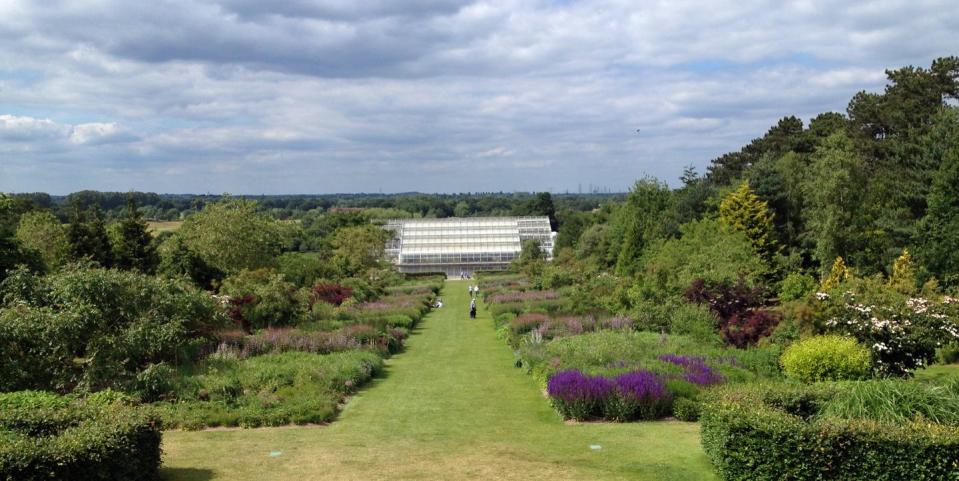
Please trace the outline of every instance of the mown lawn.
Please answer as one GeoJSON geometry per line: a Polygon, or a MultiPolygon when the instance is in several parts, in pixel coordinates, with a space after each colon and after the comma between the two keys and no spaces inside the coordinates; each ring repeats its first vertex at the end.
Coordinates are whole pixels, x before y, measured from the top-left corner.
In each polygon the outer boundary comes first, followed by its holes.
{"type": "Polygon", "coordinates": [[[923,369],[915,370],[915,379],[923,381],[935,382],[937,383],[950,381],[959,377],[959,364],[950,364],[946,365],[933,365],[923,369]]]}
{"type": "Polygon", "coordinates": [[[222,430],[164,433],[164,480],[179,480],[396,479],[591,479],[702,480],[716,479],[700,447],[698,424],[671,421],[627,424],[567,424],[553,411],[532,378],[511,367],[514,359],[506,345],[495,338],[490,318],[482,308],[476,321],[468,319],[466,282],[449,281],[443,293],[445,307],[429,315],[409,341],[407,351],[387,361],[386,375],[349,401],[339,419],[328,426],[222,430]]]}

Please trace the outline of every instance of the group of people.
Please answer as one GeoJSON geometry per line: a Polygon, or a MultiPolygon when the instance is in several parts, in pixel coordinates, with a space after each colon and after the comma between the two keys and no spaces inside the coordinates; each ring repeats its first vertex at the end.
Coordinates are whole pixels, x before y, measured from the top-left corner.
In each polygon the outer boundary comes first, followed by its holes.
{"type": "Polygon", "coordinates": [[[460,275],[460,279],[463,280],[470,279],[473,277],[472,276],[471,272],[465,271],[461,271],[460,275]]]}
{"type": "Polygon", "coordinates": [[[479,291],[479,287],[474,285],[468,285],[468,292],[471,296],[470,309],[469,314],[471,319],[476,319],[476,298],[479,291]]]}

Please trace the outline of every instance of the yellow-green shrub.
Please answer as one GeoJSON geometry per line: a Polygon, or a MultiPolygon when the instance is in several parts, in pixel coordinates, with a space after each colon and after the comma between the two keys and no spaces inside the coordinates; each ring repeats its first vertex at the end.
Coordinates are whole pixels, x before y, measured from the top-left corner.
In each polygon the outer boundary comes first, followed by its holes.
{"type": "Polygon", "coordinates": [[[869,350],[854,339],[835,335],[810,337],[792,344],[786,349],[781,358],[782,367],[787,376],[805,382],[850,380],[869,378],[872,368],[872,360],[869,350]]]}

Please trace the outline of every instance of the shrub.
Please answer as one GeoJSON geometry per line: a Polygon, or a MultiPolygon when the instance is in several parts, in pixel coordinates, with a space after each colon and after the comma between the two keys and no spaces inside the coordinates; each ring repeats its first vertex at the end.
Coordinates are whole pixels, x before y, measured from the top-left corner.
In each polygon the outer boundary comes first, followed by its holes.
{"type": "Polygon", "coordinates": [[[712,344],[719,343],[719,336],[717,330],[718,320],[715,314],[706,306],[680,302],[670,308],[668,328],[671,334],[687,335],[699,341],[712,344]]]}
{"type": "Polygon", "coordinates": [[[0,395],[0,479],[24,481],[43,480],[155,480],[160,462],[160,426],[153,416],[143,409],[129,406],[100,395],[99,399],[77,400],[40,392],[23,391],[0,395]]]}
{"type": "Polygon", "coordinates": [[[699,420],[700,412],[700,403],[696,400],[688,398],[676,398],[673,402],[672,411],[674,417],[681,421],[691,422],[695,422],[699,420]]]}
{"type": "Polygon", "coordinates": [[[850,481],[867,479],[881,481],[906,480],[939,480],[954,479],[959,466],[959,429],[929,422],[896,424],[879,423],[861,418],[845,419],[821,415],[820,408],[843,389],[818,384],[810,386],[743,386],[715,391],[704,405],[700,419],[703,448],[723,480],[831,480],[850,481]]]}
{"type": "Polygon", "coordinates": [[[833,335],[811,337],[797,342],[789,346],[782,355],[781,361],[784,371],[788,377],[804,382],[830,381],[868,378],[872,370],[872,360],[869,350],[857,343],[855,339],[833,335]]]}
{"type": "Polygon", "coordinates": [[[335,306],[340,306],[343,302],[352,297],[352,289],[348,287],[333,283],[318,283],[312,288],[311,302],[322,301],[335,306]]]}
{"type": "Polygon", "coordinates": [[[959,332],[954,321],[959,317],[959,302],[946,296],[941,300],[908,297],[890,288],[879,278],[864,279],[851,278],[836,289],[818,296],[816,301],[823,312],[826,332],[854,337],[872,351],[876,372],[882,375],[893,376],[907,376],[910,371],[929,364],[935,359],[936,347],[959,340],[959,332]]]}
{"type": "Polygon", "coordinates": [[[791,273],[782,280],[778,295],[780,302],[786,302],[801,299],[815,292],[818,286],[816,280],[811,276],[807,274],[791,273]]]}
{"type": "Polygon", "coordinates": [[[741,348],[756,344],[759,340],[772,334],[779,321],[779,317],[773,312],[761,309],[736,314],[721,322],[720,329],[721,334],[726,343],[741,348]]]}
{"type": "Polygon", "coordinates": [[[295,285],[285,281],[281,275],[270,269],[260,269],[252,271],[245,270],[224,280],[221,291],[232,299],[238,299],[243,301],[236,305],[233,314],[234,320],[247,332],[268,327],[294,325],[303,318],[304,304],[295,285]]]}
{"type": "Polygon", "coordinates": [[[39,389],[66,392],[79,386],[91,391],[106,388],[133,388],[138,372],[161,362],[175,363],[185,360],[198,344],[205,344],[224,323],[221,310],[210,296],[184,280],[161,279],[131,272],[74,267],[50,276],[38,277],[19,271],[2,285],[4,303],[0,310],[0,382],[1,390],[39,389]]]}

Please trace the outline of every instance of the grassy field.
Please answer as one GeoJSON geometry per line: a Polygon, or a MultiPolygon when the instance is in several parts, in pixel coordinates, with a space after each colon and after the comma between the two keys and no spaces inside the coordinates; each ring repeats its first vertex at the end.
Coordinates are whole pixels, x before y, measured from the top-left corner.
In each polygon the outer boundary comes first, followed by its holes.
{"type": "Polygon", "coordinates": [[[938,383],[950,381],[959,377],[959,364],[949,364],[947,365],[933,365],[926,368],[915,371],[915,376],[917,380],[934,382],[938,383]]]}
{"type": "Polygon", "coordinates": [[[182,226],[183,221],[147,221],[148,229],[151,233],[156,234],[168,231],[172,232],[177,230],[182,226]]]}
{"type": "Polygon", "coordinates": [[[715,478],[699,443],[698,424],[672,421],[624,424],[589,423],[567,424],[552,409],[531,377],[512,367],[513,357],[507,346],[495,338],[491,320],[482,307],[476,321],[468,319],[466,283],[451,280],[445,287],[443,308],[430,314],[408,343],[407,351],[387,361],[386,375],[349,401],[339,419],[327,426],[221,430],[164,433],[162,480],[196,480],[381,479],[551,479],[711,480],[715,478]]]}

